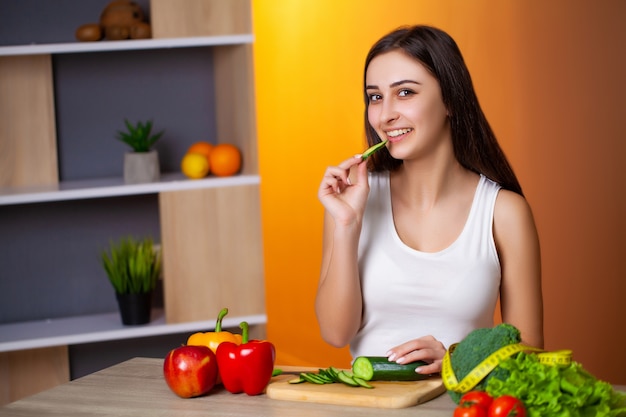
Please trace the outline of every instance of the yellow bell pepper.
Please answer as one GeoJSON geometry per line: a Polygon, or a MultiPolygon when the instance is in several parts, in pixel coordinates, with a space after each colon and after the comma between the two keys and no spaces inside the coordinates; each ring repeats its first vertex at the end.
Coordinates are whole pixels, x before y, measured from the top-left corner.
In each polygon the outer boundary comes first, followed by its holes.
{"type": "Polygon", "coordinates": [[[223,308],[220,312],[216,321],[215,332],[200,332],[192,334],[187,341],[187,345],[192,345],[207,346],[215,353],[220,343],[227,341],[239,345],[242,343],[242,337],[240,334],[236,334],[222,330],[222,320],[228,313],[228,308],[223,308]]]}

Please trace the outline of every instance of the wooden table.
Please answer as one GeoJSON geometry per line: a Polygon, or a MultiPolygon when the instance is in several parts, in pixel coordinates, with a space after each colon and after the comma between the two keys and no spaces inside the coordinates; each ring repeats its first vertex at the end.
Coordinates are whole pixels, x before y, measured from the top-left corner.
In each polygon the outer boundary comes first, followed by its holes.
{"type": "Polygon", "coordinates": [[[162,373],[162,359],[135,358],[87,376],[12,403],[0,408],[0,416],[23,417],[34,417],[57,416],[69,417],[110,416],[149,417],[166,416],[187,417],[212,415],[223,417],[255,417],[259,416],[286,417],[311,417],[342,416],[346,417],[391,416],[451,417],[455,405],[446,393],[428,402],[417,406],[401,409],[385,409],[361,407],[354,407],[268,399],[265,395],[251,396],[244,394],[231,394],[222,388],[214,389],[209,395],[192,399],[182,399],[173,394],[166,385],[162,373]]]}

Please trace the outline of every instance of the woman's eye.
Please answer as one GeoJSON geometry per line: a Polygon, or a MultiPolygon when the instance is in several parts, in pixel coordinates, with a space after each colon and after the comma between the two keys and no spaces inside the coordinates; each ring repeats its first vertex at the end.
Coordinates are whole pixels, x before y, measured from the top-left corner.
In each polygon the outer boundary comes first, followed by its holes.
{"type": "Polygon", "coordinates": [[[407,97],[413,94],[414,94],[414,92],[410,90],[406,89],[403,89],[399,91],[398,95],[401,97],[407,97]]]}
{"type": "Polygon", "coordinates": [[[369,100],[370,102],[374,102],[378,101],[382,99],[382,96],[379,94],[370,94],[369,96],[369,100]]]}

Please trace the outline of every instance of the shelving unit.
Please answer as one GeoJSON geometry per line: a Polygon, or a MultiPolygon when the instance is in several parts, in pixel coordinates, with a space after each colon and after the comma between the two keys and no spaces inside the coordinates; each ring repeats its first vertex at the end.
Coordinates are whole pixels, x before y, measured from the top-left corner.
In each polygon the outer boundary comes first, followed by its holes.
{"type": "Polygon", "coordinates": [[[18,204],[24,204],[82,199],[100,198],[133,195],[158,193],[162,192],[239,186],[244,185],[257,185],[261,182],[257,175],[240,175],[229,177],[208,178],[195,180],[187,180],[182,173],[162,174],[160,182],[137,184],[125,184],[122,178],[108,178],[89,180],[68,181],[53,185],[29,186],[10,188],[0,188],[0,206],[18,204]]]}
{"type": "MultiPolygon", "coordinates": [[[[0,352],[5,352],[89,343],[93,343],[132,338],[156,336],[170,334],[214,331],[216,319],[174,324],[166,324],[163,310],[154,310],[150,324],[134,327],[121,325],[118,312],[61,319],[34,321],[25,323],[0,325],[0,352]]],[[[241,321],[245,321],[251,326],[265,324],[267,317],[263,314],[231,318],[227,317],[223,319],[222,324],[225,329],[238,327],[241,321]]]]}
{"type": "MultiPolygon", "coordinates": [[[[179,0],[150,0],[153,39],[86,43],[57,43],[0,47],[0,151],[0,206],[23,205],[150,194],[158,195],[161,247],[163,251],[163,288],[164,310],[153,311],[154,319],[149,325],[128,327],[121,326],[118,312],[0,324],[0,364],[10,363],[9,371],[0,373],[1,384],[11,387],[20,383],[24,369],[29,369],[35,356],[43,363],[59,364],[38,376],[42,383],[33,390],[47,388],[68,379],[67,345],[213,329],[217,307],[227,306],[231,312],[223,325],[235,327],[244,320],[262,329],[266,321],[265,311],[260,209],[252,57],[251,0],[179,0]],[[128,185],[120,178],[101,178],[59,182],[59,160],[57,154],[57,129],[55,122],[54,76],[51,55],[152,49],[166,54],[170,48],[211,48],[215,91],[216,140],[232,143],[239,147],[245,157],[241,174],[231,177],[188,180],[179,173],[163,173],[160,182],[128,185]]],[[[31,393],[19,390],[19,394],[0,394],[0,404],[31,393]]]]}
{"type": "Polygon", "coordinates": [[[11,46],[0,47],[0,56],[24,56],[71,53],[119,51],[134,50],[157,49],[214,46],[221,46],[251,44],[254,37],[250,34],[243,34],[241,35],[207,36],[190,37],[186,38],[150,39],[96,42],[76,43],[60,43],[38,44],[11,46]]]}

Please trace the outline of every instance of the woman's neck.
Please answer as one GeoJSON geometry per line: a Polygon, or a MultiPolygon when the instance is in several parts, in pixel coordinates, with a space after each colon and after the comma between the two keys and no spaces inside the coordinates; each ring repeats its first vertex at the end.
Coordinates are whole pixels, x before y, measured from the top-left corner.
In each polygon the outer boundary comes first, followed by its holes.
{"type": "Polygon", "coordinates": [[[406,161],[395,171],[391,173],[392,188],[401,192],[403,200],[424,210],[434,207],[439,201],[453,195],[462,187],[468,183],[475,184],[477,175],[461,166],[454,157],[441,160],[414,160],[406,161]]]}

